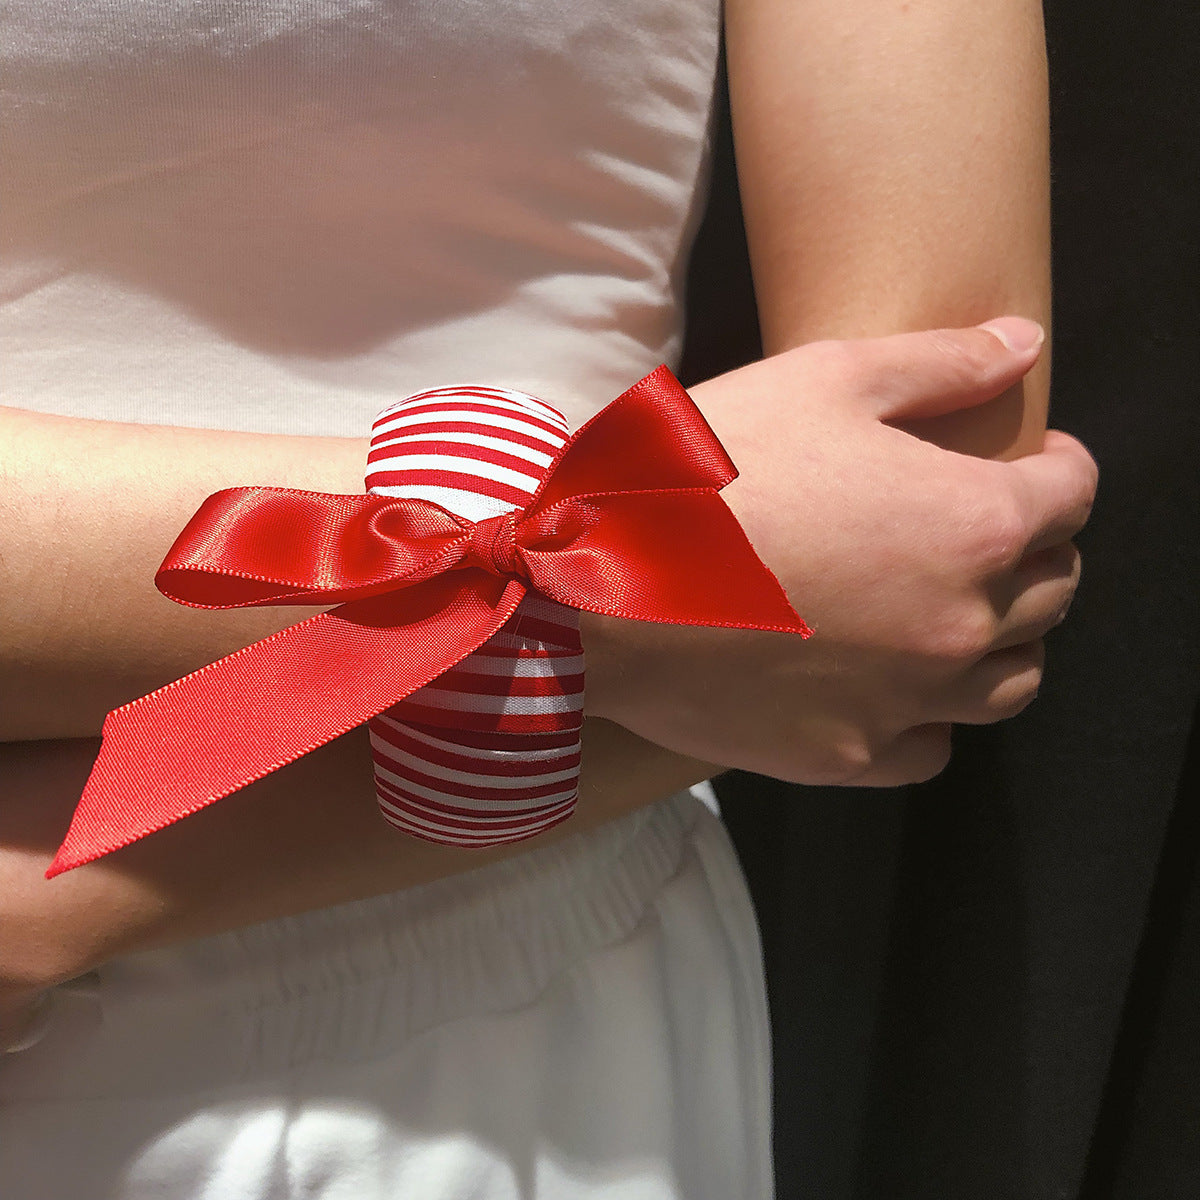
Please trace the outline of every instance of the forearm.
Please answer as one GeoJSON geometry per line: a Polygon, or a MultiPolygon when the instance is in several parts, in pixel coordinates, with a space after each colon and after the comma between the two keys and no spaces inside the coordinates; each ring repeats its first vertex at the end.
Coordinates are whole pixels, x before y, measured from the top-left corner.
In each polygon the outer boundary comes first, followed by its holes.
{"type": "MultiPolygon", "coordinates": [[[[1047,324],[1049,313],[1048,107],[1040,4],[1035,0],[937,0],[917,5],[885,0],[848,5],[834,0],[731,0],[728,9],[730,84],[738,163],[764,341],[768,353],[814,340],[969,325],[1003,313],[1019,313],[1047,324]]],[[[1040,446],[1049,382],[1049,356],[1045,352],[1023,385],[990,405],[922,427],[938,440],[991,454],[1019,452],[1040,446]]]]}
{"type": "MultiPolygon", "coordinates": [[[[0,550],[0,626],[3,632],[0,727],[0,990],[36,986],[73,975],[116,954],[408,887],[526,851],[527,843],[496,850],[454,850],[407,838],[386,827],[377,813],[366,731],[358,730],[136,846],[47,883],[42,876],[66,828],[99,744],[94,738],[107,710],[310,613],[306,610],[264,609],[228,613],[182,608],[156,593],[152,577],[166,549],[203,498],[223,486],[259,482],[342,492],[361,490],[366,443],[348,440],[273,437],[54,418],[2,409],[5,519],[0,550]]],[[[659,749],[606,722],[588,722],[578,814],[538,843],[593,826],[705,777],[713,768],[659,749]]]]}
{"type": "Polygon", "coordinates": [[[171,602],[157,592],[152,579],[159,562],[186,521],[210,492],[240,484],[270,484],[339,492],[362,491],[366,441],[260,435],[91,421],[0,409],[0,741],[97,735],[106,711],[310,614],[312,610],[250,609],[228,612],[198,611],[171,602]]]}
{"type": "Polygon", "coordinates": [[[215,933],[277,917],[390,892],[482,866],[593,827],[708,776],[711,766],[665,752],[606,721],[587,721],[579,804],[575,816],[534,841],[483,850],[445,847],[407,837],[388,827],[377,813],[366,730],[357,730],[195,815],[103,859],[48,881],[43,877],[87,775],[98,744],[93,740],[15,744],[0,747],[0,989],[45,986],[78,974],[118,954],[215,933]]]}
{"type": "MultiPolygon", "coordinates": [[[[818,631],[811,643],[779,634],[691,630],[626,621],[589,651],[589,689],[600,712],[650,741],[603,722],[588,722],[579,814],[539,842],[581,831],[705,776],[713,768],[649,744],[806,782],[900,783],[928,777],[945,761],[944,731],[951,721],[988,722],[1020,711],[1036,687],[1038,666],[1014,651],[1043,634],[1062,613],[1073,586],[1068,562],[1023,584],[1014,574],[1029,545],[1053,547],[1080,527],[1095,484],[1089,458],[1067,438],[1052,439],[1047,452],[1009,465],[945,452],[893,429],[885,419],[981,403],[1024,374],[1037,352],[1011,353],[983,330],[801,348],[750,366],[696,390],[743,471],[728,496],[759,548],[818,631]],[[789,408],[797,415],[793,438],[778,437],[789,408]]],[[[133,847],[48,882],[41,878],[86,776],[96,742],[10,744],[0,755],[0,993],[65,978],[114,954],[421,883],[525,851],[527,844],[486,852],[451,850],[412,841],[384,828],[375,809],[368,750],[361,729],[133,847]]]]}

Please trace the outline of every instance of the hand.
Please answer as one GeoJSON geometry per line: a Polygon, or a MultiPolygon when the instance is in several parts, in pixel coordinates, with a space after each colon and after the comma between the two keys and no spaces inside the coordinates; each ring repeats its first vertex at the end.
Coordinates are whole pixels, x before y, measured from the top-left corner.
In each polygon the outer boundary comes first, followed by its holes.
{"type": "Polygon", "coordinates": [[[979,328],[810,344],[753,364],[691,390],[742,474],[723,494],[764,561],[775,571],[798,612],[815,630],[813,638],[729,630],[699,630],[590,617],[585,622],[590,710],[673,751],[798,782],[891,786],[930,778],[948,762],[950,723],[990,723],[1016,714],[1034,698],[1043,672],[1043,635],[1063,618],[1079,579],[1079,554],[1069,540],[1088,518],[1097,480],[1094,461],[1075,439],[1052,431],[1040,452],[1005,464],[943,450],[894,426],[981,404],[1016,384],[1037,360],[1042,332],[1033,322],[1009,317],[979,328]]]}

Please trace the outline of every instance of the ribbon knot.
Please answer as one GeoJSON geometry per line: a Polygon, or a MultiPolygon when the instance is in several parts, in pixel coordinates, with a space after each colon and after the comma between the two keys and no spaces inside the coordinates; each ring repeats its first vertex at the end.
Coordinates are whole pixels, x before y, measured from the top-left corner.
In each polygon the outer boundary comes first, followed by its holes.
{"type": "Polygon", "coordinates": [[[489,573],[502,578],[519,578],[522,573],[516,554],[515,536],[520,513],[514,512],[476,522],[470,528],[470,539],[464,557],[466,562],[481,567],[489,573]]]}
{"type": "Polygon", "coordinates": [[[636,620],[809,634],[717,492],[738,474],[702,415],[666,367],[660,367],[608,406],[565,443],[525,508],[469,526],[435,503],[375,495],[337,496],[266,487],[228,489],[207,499],[171,548],[155,579],[162,592],[183,603],[209,607],[308,604],[331,608],[107,714],[100,753],[48,877],[79,866],[189,815],[382,713],[459,664],[505,625],[529,590],[576,609],[636,620]]]}

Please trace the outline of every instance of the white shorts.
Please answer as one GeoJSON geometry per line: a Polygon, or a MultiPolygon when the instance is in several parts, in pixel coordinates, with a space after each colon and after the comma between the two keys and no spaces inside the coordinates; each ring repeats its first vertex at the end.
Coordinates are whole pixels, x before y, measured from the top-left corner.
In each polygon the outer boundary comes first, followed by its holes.
{"type": "Polygon", "coordinates": [[[495,1200],[765,1200],[771,1195],[768,1025],[757,928],[741,871],[720,821],[686,793],[594,831],[466,875],[400,893],[116,961],[100,971],[95,989],[63,989],[43,1042],[0,1060],[0,1193],[8,1200],[495,1200]]]}

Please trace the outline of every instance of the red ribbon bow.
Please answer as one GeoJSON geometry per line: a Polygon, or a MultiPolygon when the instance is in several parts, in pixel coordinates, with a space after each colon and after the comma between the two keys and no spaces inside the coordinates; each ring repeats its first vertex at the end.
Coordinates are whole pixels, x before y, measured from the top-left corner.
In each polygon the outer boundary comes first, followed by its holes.
{"type": "Polygon", "coordinates": [[[443,673],[484,643],[511,617],[528,587],[578,609],[632,619],[810,634],[771,572],[763,565],[718,493],[738,472],[692,401],[665,366],[659,368],[613,402],[567,442],[525,511],[472,524],[427,501],[364,495],[331,495],[265,487],[233,488],[210,495],[182,532],[155,577],[158,589],[181,603],[208,608],[303,604],[340,605],[251,645],[108,714],[101,751],[47,878],[85,863],[189,815],[363,723],[443,673]]]}

